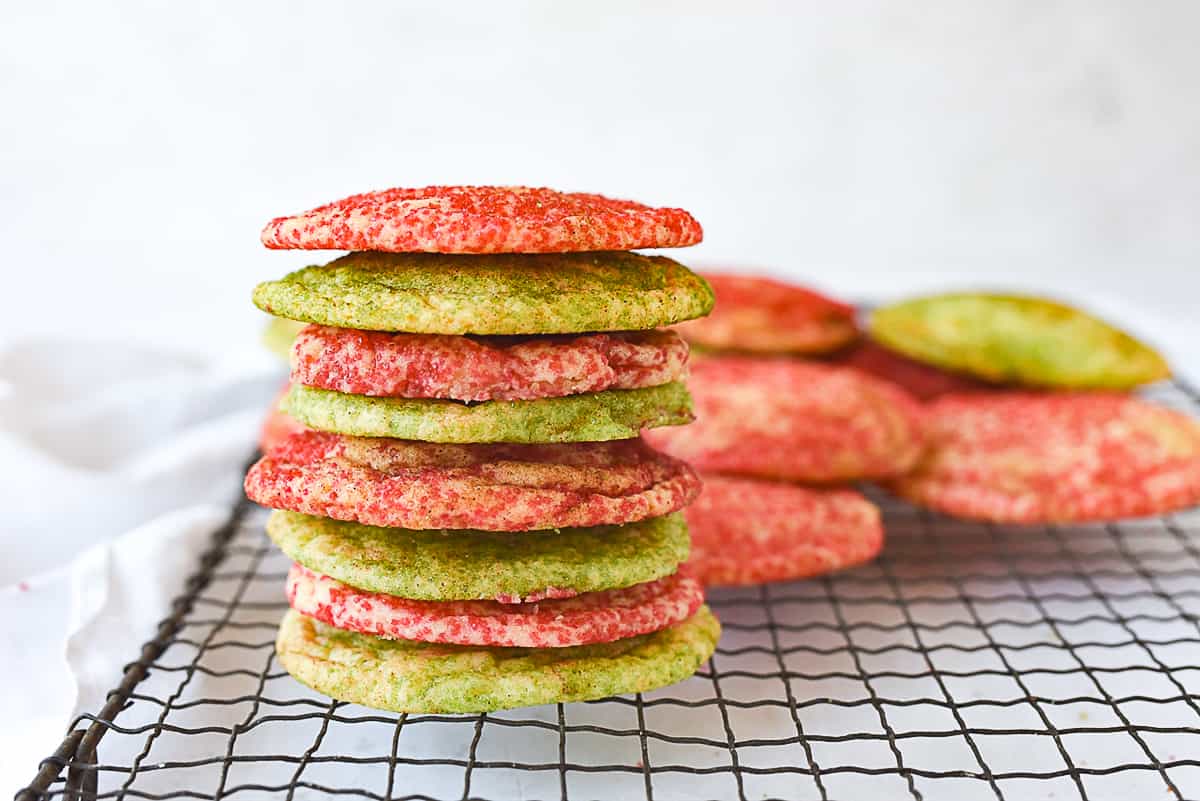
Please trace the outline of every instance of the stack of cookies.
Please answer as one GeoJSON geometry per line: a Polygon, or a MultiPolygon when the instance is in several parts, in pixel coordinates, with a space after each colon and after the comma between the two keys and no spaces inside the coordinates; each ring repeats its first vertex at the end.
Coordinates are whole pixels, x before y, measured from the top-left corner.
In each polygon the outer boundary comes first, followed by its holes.
{"type": "Polygon", "coordinates": [[[291,609],[281,625],[276,650],[282,665],[299,681],[338,699],[401,712],[476,712],[650,690],[688,677],[711,655],[720,631],[696,579],[676,572],[689,553],[689,535],[681,510],[699,494],[700,480],[686,463],[653,450],[639,436],[643,428],[681,425],[693,419],[686,378],[688,347],[675,333],[656,328],[707,314],[714,300],[706,282],[675,261],[628,250],[691,245],[701,240],[700,227],[687,212],[588,195],[514,187],[429,187],[362,194],[270,223],[262,235],[267,247],[348,250],[349,254],[256,287],[254,303],[272,315],[308,323],[291,345],[291,388],[281,406],[296,423],[281,427],[245,480],[250,498],[275,509],[266,525],[271,538],[295,563],[286,582],[291,609]]]}
{"type": "Polygon", "coordinates": [[[895,385],[850,368],[792,357],[819,355],[841,348],[857,337],[854,309],[800,287],[761,277],[708,274],[718,300],[712,316],[679,326],[679,331],[704,355],[693,364],[691,379],[698,422],[686,430],[649,432],[652,443],[701,470],[706,491],[687,513],[694,541],[690,570],[708,585],[748,584],[808,577],[859,564],[874,557],[883,546],[883,528],[878,508],[848,484],[859,480],[892,478],[912,468],[925,444],[918,402],[895,385]]]}

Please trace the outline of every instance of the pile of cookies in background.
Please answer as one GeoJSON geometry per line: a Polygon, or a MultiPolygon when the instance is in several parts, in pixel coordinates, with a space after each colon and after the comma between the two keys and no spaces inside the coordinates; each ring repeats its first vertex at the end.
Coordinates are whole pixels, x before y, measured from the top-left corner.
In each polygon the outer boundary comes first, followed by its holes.
{"type": "Polygon", "coordinates": [[[277,338],[290,339],[291,385],[264,433],[262,456],[244,482],[249,498],[274,509],[266,526],[271,539],[294,561],[286,583],[290,607],[275,644],[279,662],[299,681],[334,698],[400,712],[477,712],[650,690],[689,677],[712,653],[720,632],[696,578],[677,569],[689,555],[689,534],[681,510],[699,494],[701,481],[685,462],[655,451],[638,437],[643,429],[687,424],[693,417],[686,385],[688,346],[668,325],[706,314],[714,303],[708,284],[671,258],[633,253],[629,249],[685,246],[701,240],[700,226],[684,211],[541,189],[482,187],[432,187],[362,194],[268,224],[262,238],[270,248],[347,249],[350,254],[257,286],[253,300],[267,313],[308,324],[296,333],[276,326],[277,338]]]}
{"type": "Polygon", "coordinates": [[[1200,503],[1200,425],[1190,417],[1128,394],[1138,387],[1167,377],[1170,369],[1156,352],[1120,330],[1077,309],[1039,298],[980,294],[940,295],[883,307],[870,315],[869,338],[860,338],[854,308],[800,287],[760,277],[708,274],[718,300],[712,316],[677,327],[694,346],[691,384],[698,421],[686,430],[646,432],[649,440],[701,470],[706,490],[688,514],[693,534],[693,567],[706,584],[743,584],[808,577],[870,559],[884,544],[876,507],[846,483],[869,480],[916,504],[965,519],[1018,524],[1089,522],[1166,513],[1200,503]]]}
{"type": "Polygon", "coordinates": [[[1188,416],[1130,395],[1131,390],[1169,377],[1169,367],[1157,352],[1124,332],[1077,309],[1049,300],[1008,295],[954,294],[919,299],[879,309],[872,315],[871,333],[878,342],[913,359],[967,375],[990,386],[938,396],[927,409],[929,451],[913,472],[891,483],[888,488],[911,501],[953,516],[986,521],[1023,524],[1086,522],[1162,514],[1200,503],[1200,425],[1188,416]]]}

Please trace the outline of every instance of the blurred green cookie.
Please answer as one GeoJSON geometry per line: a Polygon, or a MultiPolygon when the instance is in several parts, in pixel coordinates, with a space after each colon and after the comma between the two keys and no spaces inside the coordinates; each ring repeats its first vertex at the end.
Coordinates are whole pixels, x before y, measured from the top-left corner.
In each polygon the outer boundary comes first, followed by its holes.
{"type": "Polygon", "coordinates": [[[277,510],[268,518],[267,533],[286,555],[303,566],[359,589],[419,600],[460,600],[493,599],[512,602],[626,587],[671,575],[689,554],[689,538],[684,518],[678,513],[622,525],[514,533],[467,530],[417,530],[375,527],[277,510]]]}
{"type": "Polygon", "coordinates": [[[551,398],[511,401],[488,401],[469,404],[451,400],[394,398],[353,395],[294,384],[282,405],[287,414],[314,429],[364,437],[385,437],[447,443],[546,443],[602,441],[637,437],[642,428],[686,424],[692,420],[691,398],[683,382],[672,382],[658,386],[626,390],[610,390],[551,398]]]}
{"type": "Polygon", "coordinates": [[[253,300],[258,307],[276,316],[346,328],[419,333],[501,335],[652,329],[708,314],[713,304],[713,292],[703,279],[670,258],[628,252],[606,251],[562,254],[455,255],[415,253],[354,252],[324,265],[306,267],[279,280],[262,283],[254,289],[253,300]]]}
{"type": "Polygon", "coordinates": [[[994,382],[1064,389],[1097,389],[1124,390],[1168,377],[1170,368],[1157,352],[1115,327],[1070,306],[1035,297],[963,293],[926,297],[884,307],[871,314],[870,334],[882,344],[913,359],[994,382]]]}
{"type": "Polygon", "coordinates": [[[653,633],[607,643],[558,648],[510,648],[444,645],[402,640],[391,640],[334,629],[289,609],[280,627],[275,650],[282,665],[298,681],[336,699],[396,712],[429,713],[475,713],[560,702],[572,702],[645,691],[675,683],[692,675],[713,652],[721,630],[718,621],[704,605],[690,619],[653,633]]]}
{"type": "Polygon", "coordinates": [[[307,325],[305,323],[278,317],[271,317],[262,334],[262,343],[270,352],[286,362],[290,361],[291,348],[296,335],[307,325]]]}

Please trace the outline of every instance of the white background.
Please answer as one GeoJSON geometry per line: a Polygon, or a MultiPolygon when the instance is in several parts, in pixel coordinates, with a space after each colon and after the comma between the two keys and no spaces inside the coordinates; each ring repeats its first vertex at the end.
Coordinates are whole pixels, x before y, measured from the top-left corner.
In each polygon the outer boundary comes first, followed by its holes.
{"type": "Polygon", "coordinates": [[[261,320],[248,302],[250,286],[322,254],[274,253],[259,247],[257,234],[266,219],[369,188],[442,182],[522,183],[606,193],[690,209],[706,227],[705,244],[677,256],[692,265],[734,265],[780,272],[847,295],[887,297],[927,288],[982,285],[1058,292],[1131,324],[1182,359],[1195,328],[1190,317],[1200,290],[1200,85],[1200,3],[1083,2],[605,3],[601,8],[557,3],[330,3],[9,3],[0,31],[0,233],[4,255],[0,339],[79,331],[99,340],[136,336],[212,354],[250,343],[261,320]]]}

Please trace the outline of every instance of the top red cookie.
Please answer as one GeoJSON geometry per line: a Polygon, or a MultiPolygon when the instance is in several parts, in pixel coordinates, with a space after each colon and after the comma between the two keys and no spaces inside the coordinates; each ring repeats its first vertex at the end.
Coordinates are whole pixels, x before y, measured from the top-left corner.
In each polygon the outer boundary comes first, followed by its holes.
{"type": "Polygon", "coordinates": [[[702,241],[702,228],[688,212],[675,208],[654,208],[631,201],[611,199],[597,194],[565,193],[545,188],[469,186],[433,186],[421,188],[396,188],[355,195],[297,215],[272,219],[260,236],[266,247],[277,249],[315,249],[462,254],[548,253],[688,246],[702,241]]]}

